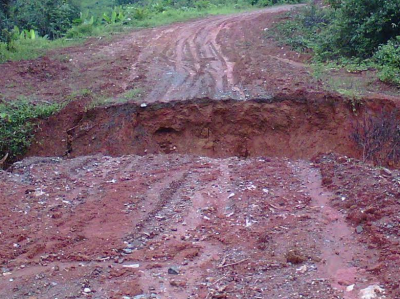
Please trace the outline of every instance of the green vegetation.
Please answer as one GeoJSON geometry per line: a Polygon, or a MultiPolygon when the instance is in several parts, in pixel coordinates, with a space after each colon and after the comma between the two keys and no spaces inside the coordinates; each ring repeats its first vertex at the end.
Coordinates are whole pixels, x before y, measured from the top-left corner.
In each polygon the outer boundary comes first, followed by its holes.
{"type": "Polygon", "coordinates": [[[294,50],[313,52],[315,61],[334,64],[339,67],[344,65],[350,71],[358,71],[373,68],[379,71],[378,75],[381,80],[390,83],[400,85],[400,0],[326,0],[329,5],[323,8],[315,5],[310,5],[291,15],[288,21],[277,26],[276,37],[283,38],[283,42],[292,46],[294,50]]]}
{"type": "Polygon", "coordinates": [[[88,105],[87,109],[92,109],[96,107],[107,106],[111,104],[122,104],[128,102],[137,101],[141,98],[143,91],[141,88],[136,88],[128,90],[127,91],[115,98],[116,97],[100,97],[94,98],[90,104],[88,105]]]}
{"type": "Polygon", "coordinates": [[[89,36],[103,36],[116,32],[125,32],[133,28],[151,27],[216,14],[226,14],[249,9],[283,3],[298,3],[302,0],[179,0],[141,0],[137,1],[127,0],[86,0],[82,1],[72,0],[0,0],[0,63],[11,60],[31,59],[40,56],[48,49],[70,45],[89,36]]]}
{"type": "Polygon", "coordinates": [[[45,118],[60,110],[62,106],[58,104],[39,103],[35,103],[25,98],[20,98],[19,100],[7,102],[3,101],[0,102],[0,156],[2,157],[8,154],[9,160],[13,161],[19,156],[23,155],[26,150],[30,145],[32,141],[35,128],[37,128],[37,119],[45,118]]]}

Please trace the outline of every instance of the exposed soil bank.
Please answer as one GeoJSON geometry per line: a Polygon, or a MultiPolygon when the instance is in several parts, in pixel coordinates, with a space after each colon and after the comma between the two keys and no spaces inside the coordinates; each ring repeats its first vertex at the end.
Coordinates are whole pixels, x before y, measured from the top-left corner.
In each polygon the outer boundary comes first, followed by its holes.
{"type": "Polygon", "coordinates": [[[159,103],[150,104],[145,107],[132,103],[107,107],[103,107],[85,111],[82,106],[77,108],[72,105],[58,115],[43,123],[37,135],[37,143],[33,145],[28,154],[30,156],[65,156],[74,157],[99,153],[115,156],[128,154],[179,153],[216,157],[240,156],[244,157],[259,156],[268,156],[298,158],[312,158],[321,153],[334,152],[354,157],[360,157],[360,153],[350,136],[355,122],[366,112],[377,113],[382,110],[392,110],[396,108],[394,103],[389,101],[366,101],[358,105],[355,113],[351,102],[333,96],[318,94],[298,94],[279,96],[269,99],[263,99],[247,101],[227,100],[219,101],[204,99],[181,102],[159,103]]]}

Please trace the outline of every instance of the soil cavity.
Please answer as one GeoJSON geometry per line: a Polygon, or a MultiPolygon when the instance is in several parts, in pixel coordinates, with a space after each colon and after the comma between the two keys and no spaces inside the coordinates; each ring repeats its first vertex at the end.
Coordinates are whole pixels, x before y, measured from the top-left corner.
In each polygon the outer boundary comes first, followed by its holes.
{"type": "Polygon", "coordinates": [[[28,155],[60,156],[67,155],[71,157],[100,153],[115,156],[130,154],[170,153],[191,154],[215,157],[240,156],[245,157],[266,155],[271,156],[297,158],[311,158],[320,153],[334,152],[351,156],[359,156],[359,153],[350,137],[355,116],[349,104],[342,100],[323,96],[313,98],[309,97],[244,101],[227,100],[217,101],[206,99],[180,102],[158,103],[147,105],[139,105],[132,103],[108,107],[101,107],[78,113],[71,113],[71,108],[42,124],[42,129],[37,136],[38,141],[31,149],[28,155]]]}

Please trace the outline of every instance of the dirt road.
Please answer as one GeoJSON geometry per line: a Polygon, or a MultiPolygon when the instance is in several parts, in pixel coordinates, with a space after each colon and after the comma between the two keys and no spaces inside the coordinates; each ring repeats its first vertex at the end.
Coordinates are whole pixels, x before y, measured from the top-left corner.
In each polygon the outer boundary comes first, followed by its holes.
{"type": "MultiPolygon", "coordinates": [[[[21,94],[30,95],[49,101],[61,101],[68,97],[83,100],[72,102],[59,114],[43,122],[27,157],[0,174],[0,297],[39,299],[69,298],[118,299],[179,298],[354,299],[400,299],[398,272],[400,265],[400,170],[373,167],[352,158],[362,156],[351,137],[352,126],[365,115],[376,115],[383,110],[396,110],[400,102],[387,99],[351,100],[323,92],[321,85],[312,79],[304,62],[307,57],[278,46],[264,35],[282,13],[293,6],[281,6],[265,10],[230,16],[219,16],[152,29],[139,30],[111,39],[89,40],[85,45],[53,52],[48,56],[33,61],[2,64],[0,70],[10,75],[0,78],[1,93],[11,100],[21,94]],[[116,101],[125,95],[131,103],[87,109],[87,98],[110,97],[116,101]],[[129,93],[141,88],[140,96],[129,93]]],[[[385,160],[394,169],[397,165],[385,160]]]]}
{"type": "Polygon", "coordinates": [[[1,173],[1,236],[0,253],[3,276],[0,280],[1,298],[310,298],[321,299],[396,298],[379,291],[375,297],[362,297],[360,291],[374,285],[396,295],[398,255],[398,206],[395,195],[399,194],[398,171],[383,176],[377,171],[347,159],[341,171],[363,170],[363,174],[352,172],[359,185],[374,185],[375,191],[365,190],[358,186],[349,191],[343,182],[338,187],[334,173],[324,172],[325,176],[321,178],[320,169],[331,169],[337,167],[338,156],[325,157],[316,164],[271,158],[239,159],[215,159],[178,155],[149,155],[144,157],[132,156],[113,158],[100,156],[82,157],[67,161],[51,158],[32,158],[16,164],[11,173],[1,173]],[[353,200],[351,192],[358,192],[359,196],[370,196],[362,205],[368,205],[370,218],[358,228],[356,219],[346,221],[352,213],[365,210],[363,206],[349,207],[353,200]],[[384,216],[375,202],[382,192],[388,193],[384,216]],[[339,210],[329,204],[336,201],[348,203],[339,210]],[[329,190],[322,185],[322,181],[331,182],[329,190]],[[375,241],[382,234],[380,243],[375,241]]]}
{"type": "Polygon", "coordinates": [[[253,97],[267,97],[283,91],[291,91],[303,88],[315,91],[316,88],[302,62],[304,58],[300,54],[275,47],[275,42],[266,40],[265,33],[272,27],[276,16],[280,13],[291,10],[294,6],[280,6],[259,11],[227,16],[216,16],[189,22],[174,24],[158,28],[135,31],[109,40],[91,39],[85,45],[56,51],[45,57],[34,61],[9,63],[1,65],[0,69],[9,75],[0,78],[0,85],[5,98],[14,98],[23,94],[33,98],[51,101],[59,101],[78,94],[84,90],[89,90],[99,96],[116,97],[137,88],[141,90],[140,100],[146,102],[180,100],[203,97],[243,99],[253,97]]]}
{"type": "MultiPolygon", "coordinates": [[[[294,6],[281,6],[274,8],[233,16],[225,16],[210,18],[189,23],[176,25],[161,31],[157,31],[157,35],[149,39],[146,46],[142,50],[137,62],[132,65],[128,85],[145,70],[144,76],[148,79],[146,86],[152,86],[144,102],[180,100],[205,97],[220,99],[227,98],[243,99],[251,95],[237,74],[241,71],[235,63],[242,60],[238,54],[228,57],[233,52],[228,50],[233,47],[232,43],[248,43],[248,47],[252,46],[251,37],[253,29],[259,36],[261,28],[249,26],[249,22],[257,23],[257,18],[268,18],[269,14],[289,11],[294,6]],[[228,40],[224,39],[227,30],[233,30],[229,34],[238,38],[228,40]]],[[[246,60],[251,55],[247,53],[246,60]]],[[[275,59],[269,56],[265,59],[275,59]]],[[[291,64],[289,60],[286,64],[291,64]]]]}

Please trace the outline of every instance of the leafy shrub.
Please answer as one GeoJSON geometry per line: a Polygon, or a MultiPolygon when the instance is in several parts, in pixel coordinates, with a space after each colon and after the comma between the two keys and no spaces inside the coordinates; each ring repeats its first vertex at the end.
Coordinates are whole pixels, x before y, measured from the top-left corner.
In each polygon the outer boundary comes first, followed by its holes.
{"type": "Polygon", "coordinates": [[[283,37],[283,41],[297,51],[304,51],[311,49],[318,53],[317,47],[321,47],[321,40],[320,36],[323,34],[324,30],[332,21],[331,10],[322,10],[313,4],[300,9],[295,15],[290,14],[293,18],[283,23],[278,24],[276,36],[280,38],[283,37]]]}
{"type": "Polygon", "coordinates": [[[133,8],[130,13],[132,19],[139,20],[143,20],[149,16],[149,12],[146,8],[136,7],[138,8],[133,8]]]}
{"type": "Polygon", "coordinates": [[[95,28],[93,24],[86,24],[84,23],[77,26],[75,26],[68,30],[65,36],[65,37],[70,38],[77,38],[91,35],[93,32],[95,28]]]}
{"type": "Polygon", "coordinates": [[[109,16],[107,13],[103,13],[103,20],[108,24],[113,24],[117,23],[122,22],[126,19],[125,18],[124,10],[120,6],[118,7],[114,7],[109,16]]]}
{"type": "Polygon", "coordinates": [[[203,8],[203,10],[208,8],[210,6],[210,2],[205,0],[200,0],[195,2],[195,6],[196,8],[202,10],[203,8]]]}
{"type": "Polygon", "coordinates": [[[20,28],[36,30],[41,36],[47,36],[52,39],[58,38],[64,34],[72,26],[72,22],[78,15],[78,8],[74,6],[67,1],[61,0],[33,0],[29,1],[21,0],[16,0],[11,3],[8,13],[9,18],[12,23],[20,28]]]}
{"type": "Polygon", "coordinates": [[[378,76],[382,81],[396,84],[400,86],[400,36],[395,37],[397,38],[391,40],[386,44],[380,46],[378,50],[375,54],[374,57],[376,61],[379,66],[379,72],[378,76]]]}
{"type": "Polygon", "coordinates": [[[37,126],[35,120],[39,118],[45,118],[51,115],[60,109],[60,105],[56,104],[35,104],[23,98],[19,100],[11,102],[0,102],[0,156],[3,157],[8,153],[10,160],[15,160],[18,156],[23,155],[32,142],[34,130],[37,126]]]}

